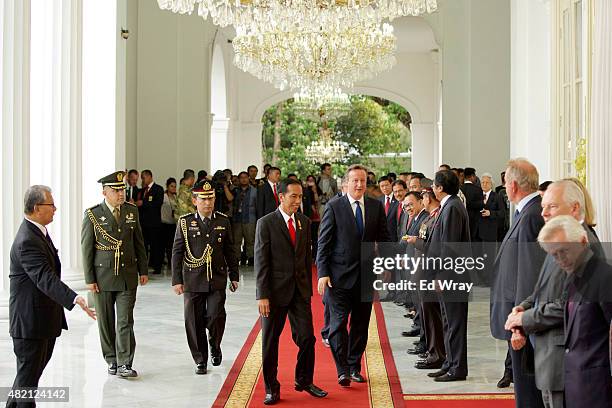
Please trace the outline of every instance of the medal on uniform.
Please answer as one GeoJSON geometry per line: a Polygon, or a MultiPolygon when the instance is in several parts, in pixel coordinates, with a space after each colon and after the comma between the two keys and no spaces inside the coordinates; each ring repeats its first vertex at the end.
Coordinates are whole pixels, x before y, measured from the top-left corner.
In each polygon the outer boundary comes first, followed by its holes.
{"type": "Polygon", "coordinates": [[[106,219],[105,215],[104,217],[103,215],[101,218],[100,216],[100,221],[104,222],[106,219]]]}

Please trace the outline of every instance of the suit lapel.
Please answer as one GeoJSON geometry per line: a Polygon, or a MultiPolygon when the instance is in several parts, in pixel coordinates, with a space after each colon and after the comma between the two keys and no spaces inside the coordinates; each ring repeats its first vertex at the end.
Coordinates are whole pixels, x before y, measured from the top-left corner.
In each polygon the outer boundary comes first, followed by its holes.
{"type": "Polygon", "coordinates": [[[32,223],[26,220],[22,222],[26,223],[26,227],[28,228],[37,236],[43,241],[45,246],[48,250],[53,259],[56,264],[56,268],[59,272],[60,262],[58,252],[54,246],[46,237],[38,227],[32,223]]]}
{"type": "Polygon", "coordinates": [[[514,220],[509,230],[505,236],[501,245],[498,251],[494,264],[498,262],[501,253],[507,242],[507,238],[511,236],[514,231],[518,226],[523,216],[526,212],[538,199],[534,198],[529,201],[525,207],[520,211],[516,220],[514,220]]]}
{"type": "MultiPolygon", "coordinates": [[[[293,243],[292,243],[287,224],[284,219],[283,215],[281,214],[280,209],[277,209],[275,213],[276,215],[277,224],[282,233],[285,237],[291,247],[293,247],[293,243]]],[[[296,230],[296,248],[297,246],[297,240],[298,238],[297,227],[295,224],[294,226],[296,230]]],[[[296,219],[297,221],[297,217],[295,217],[296,219]]],[[[295,251],[295,246],[294,249],[295,251]]]]}

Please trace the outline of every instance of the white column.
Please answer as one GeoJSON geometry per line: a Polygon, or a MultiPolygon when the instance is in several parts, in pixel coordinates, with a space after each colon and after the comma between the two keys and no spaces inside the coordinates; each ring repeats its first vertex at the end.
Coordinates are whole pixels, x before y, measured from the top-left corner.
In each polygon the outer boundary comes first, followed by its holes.
{"type": "Polygon", "coordinates": [[[547,180],[554,176],[551,172],[551,88],[551,15],[549,2],[544,0],[537,1],[529,0],[512,0],[511,5],[511,129],[510,157],[526,157],[535,164],[538,169],[542,181],[547,180]]]}
{"type": "Polygon", "coordinates": [[[80,228],[82,217],[81,115],[81,2],[77,0],[65,0],[54,2],[43,0],[32,0],[31,22],[31,93],[30,124],[31,128],[30,159],[30,184],[43,184],[51,186],[58,210],[53,223],[49,225],[49,232],[57,247],[62,261],[62,280],[76,290],[85,288],[80,259],[80,228]]]}
{"type": "Polygon", "coordinates": [[[421,172],[425,173],[429,178],[437,168],[438,164],[435,159],[436,158],[435,145],[435,125],[432,123],[411,123],[412,145],[412,171],[421,172]]]}
{"type": "Polygon", "coordinates": [[[0,43],[1,61],[2,87],[0,96],[2,109],[0,117],[1,125],[1,134],[2,194],[0,198],[0,258],[1,262],[0,297],[0,320],[8,318],[8,282],[10,249],[16,232],[23,217],[23,195],[29,183],[29,100],[30,12],[30,0],[4,0],[0,5],[2,21],[0,28],[2,32],[2,39],[0,43]]]}
{"type": "Polygon", "coordinates": [[[241,131],[235,145],[236,153],[236,166],[234,169],[236,172],[241,171],[246,171],[248,166],[254,164],[261,170],[263,165],[262,152],[262,135],[263,125],[261,121],[256,122],[241,122],[240,127],[241,131]]]}
{"type": "Polygon", "coordinates": [[[230,127],[230,119],[226,118],[213,118],[211,129],[210,146],[210,163],[211,165],[209,173],[212,175],[215,171],[227,168],[228,164],[228,147],[230,127]]]}
{"type": "Polygon", "coordinates": [[[612,242],[612,231],[611,227],[612,219],[612,187],[609,180],[609,164],[612,153],[612,81],[611,77],[612,63],[612,40],[610,36],[612,29],[612,5],[609,0],[596,0],[594,4],[595,15],[594,22],[593,49],[592,118],[591,122],[592,126],[591,136],[588,145],[588,182],[596,213],[597,231],[601,242],[612,242]]]}

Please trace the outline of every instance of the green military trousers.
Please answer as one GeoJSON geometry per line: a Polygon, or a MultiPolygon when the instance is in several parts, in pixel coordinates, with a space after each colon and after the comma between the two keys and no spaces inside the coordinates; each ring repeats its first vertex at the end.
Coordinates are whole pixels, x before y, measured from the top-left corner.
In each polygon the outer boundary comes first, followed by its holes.
{"type": "Polygon", "coordinates": [[[137,288],[123,291],[101,291],[98,293],[94,293],[94,299],[102,351],[105,359],[108,364],[115,363],[120,366],[125,365],[131,366],[133,361],[136,343],[133,328],[134,322],[133,313],[136,297],[137,288]]]}

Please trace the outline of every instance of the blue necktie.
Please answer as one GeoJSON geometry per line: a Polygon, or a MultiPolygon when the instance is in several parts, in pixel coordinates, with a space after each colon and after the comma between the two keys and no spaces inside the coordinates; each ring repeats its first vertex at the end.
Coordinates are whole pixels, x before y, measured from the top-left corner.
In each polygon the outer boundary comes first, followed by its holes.
{"type": "Polygon", "coordinates": [[[356,208],[355,215],[356,223],[360,238],[363,236],[364,228],[363,221],[363,217],[361,208],[359,200],[354,203],[356,204],[356,208]]]}

